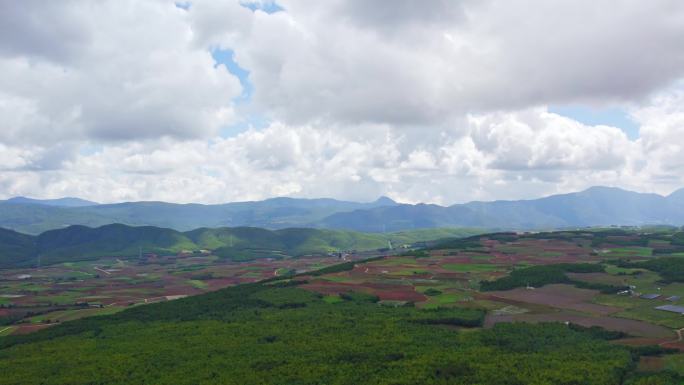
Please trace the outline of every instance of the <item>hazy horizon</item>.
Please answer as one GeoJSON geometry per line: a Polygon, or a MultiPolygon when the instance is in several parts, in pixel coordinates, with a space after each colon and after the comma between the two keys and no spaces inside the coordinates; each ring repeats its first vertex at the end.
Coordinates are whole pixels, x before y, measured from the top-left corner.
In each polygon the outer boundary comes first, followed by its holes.
{"type": "MultiPolygon", "coordinates": [[[[89,200],[81,197],[69,196],[47,197],[43,198],[27,196],[10,196],[12,197],[0,198],[0,202],[15,199],[24,199],[44,201],[67,199],[73,199],[91,202],[97,204],[139,203],[144,202],[157,202],[177,204],[197,204],[208,205],[238,203],[257,202],[272,199],[306,199],[310,200],[325,199],[330,199],[344,201],[344,199],[323,196],[319,197],[280,196],[271,197],[258,200],[242,200],[219,202],[211,202],[207,203],[190,201],[166,201],[157,199],[133,201],[117,201],[101,202],[89,200]]],[[[681,190],[684,190],[684,187],[672,191],[666,194],[662,194],[645,191],[631,190],[613,186],[591,186],[586,189],[561,193],[526,197],[518,199],[496,199],[502,201],[533,200],[540,199],[552,196],[585,192],[588,190],[598,188],[617,189],[642,194],[655,194],[663,197],[667,197],[681,190]]],[[[497,200],[487,200],[483,201],[471,200],[446,204],[442,204],[430,202],[403,202],[388,196],[383,195],[374,199],[359,201],[349,200],[350,202],[365,203],[372,203],[386,198],[400,204],[431,204],[443,206],[447,206],[477,202],[492,202],[497,200]]]]}

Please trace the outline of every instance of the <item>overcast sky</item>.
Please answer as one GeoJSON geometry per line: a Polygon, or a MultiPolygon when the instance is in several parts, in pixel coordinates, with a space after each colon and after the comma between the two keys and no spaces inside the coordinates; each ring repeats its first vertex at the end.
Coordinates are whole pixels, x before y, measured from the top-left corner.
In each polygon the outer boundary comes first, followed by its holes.
{"type": "Polygon", "coordinates": [[[678,0],[458,1],[393,0],[288,1],[249,3],[234,1],[78,1],[0,0],[0,198],[21,195],[42,198],[76,196],[102,202],[152,200],[211,203],[260,199],[277,196],[322,197],[368,201],[384,194],[399,201],[447,204],[476,200],[530,198],[602,185],[666,194],[684,185],[684,2],[678,0]]]}

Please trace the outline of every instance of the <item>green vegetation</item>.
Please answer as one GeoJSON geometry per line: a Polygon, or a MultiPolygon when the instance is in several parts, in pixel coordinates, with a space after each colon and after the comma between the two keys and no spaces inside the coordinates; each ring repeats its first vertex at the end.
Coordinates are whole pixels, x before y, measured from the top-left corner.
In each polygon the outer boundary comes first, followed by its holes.
{"type": "Polygon", "coordinates": [[[344,299],[337,295],[327,295],[329,296],[325,296],[321,299],[325,302],[329,304],[333,304],[337,303],[344,302],[344,299]]]}
{"type": "MultiPolygon", "coordinates": [[[[85,235],[76,232],[53,245],[77,251],[80,244],[97,245],[109,238],[137,252],[134,245],[152,240],[169,248],[191,245],[183,257],[167,256],[120,260],[113,256],[89,262],[67,262],[20,281],[11,272],[2,293],[23,295],[22,300],[3,299],[7,326],[0,327],[0,384],[84,384],[88,383],[207,384],[508,384],[675,384],[684,381],[681,355],[657,346],[630,347],[610,341],[627,337],[659,338],[656,343],[673,341],[668,328],[684,327],[682,316],[653,309],[656,305],[682,302],[664,300],[665,296],[684,295],[684,283],[663,283],[679,281],[683,258],[662,254],[661,250],[674,250],[672,230],[649,233],[609,229],[527,234],[501,233],[443,242],[453,247],[430,254],[426,248],[399,255],[352,261],[297,275],[298,270],[324,266],[337,258],[312,258],[243,264],[224,263],[224,259],[284,258],[313,249],[370,242],[386,247],[388,234],[364,234],[298,229],[272,231],[252,228],[200,229],[185,233],[149,230],[141,239],[116,225],[110,234],[83,241],[85,235]],[[272,277],[269,279],[193,297],[139,306],[124,306],[145,298],[162,299],[165,287],[208,288],[208,279],[272,277]],[[491,328],[481,328],[487,310],[493,322],[563,320],[567,316],[584,324],[600,324],[623,332],[567,324],[499,324],[491,328]],[[604,292],[598,295],[566,286],[505,294],[481,294],[475,290],[505,290],[529,285],[537,287],[558,282],[604,292]],[[649,301],[635,296],[615,295],[621,285],[634,285],[641,293],[660,293],[662,298],[649,301]],[[116,297],[116,305],[102,308],[72,306],[73,301],[110,303],[116,297]],[[93,273],[95,266],[112,272],[84,283],[79,277],[93,273]],[[8,302],[29,303],[34,308],[7,309],[8,302]],[[112,292],[101,298],[99,289],[113,286],[112,292]],[[672,370],[647,374],[649,368],[672,370]],[[169,281],[150,285],[168,274],[169,281]],[[54,290],[66,283],[69,291],[54,290]],[[32,329],[41,329],[33,334],[19,335],[32,329]],[[220,257],[200,250],[214,250],[220,257]],[[466,276],[445,271],[472,273],[466,276]]],[[[21,246],[24,235],[8,232],[6,237],[21,246]]]]}
{"type": "Polygon", "coordinates": [[[666,368],[673,371],[677,372],[679,375],[684,376],[684,354],[675,354],[665,357],[666,368]]]}
{"type": "Polygon", "coordinates": [[[29,322],[34,323],[46,323],[65,322],[96,315],[105,315],[117,313],[124,309],[120,307],[106,307],[102,308],[90,308],[67,310],[61,310],[48,313],[33,317],[29,319],[29,322]]]}
{"type": "Polygon", "coordinates": [[[422,306],[423,309],[435,309],[445,307],[450,307],[456,305],[460,301],[468,297],[465,293],[443,293],[432,297],[425,303],[422,306]]]}
{"type": "Polygon", "coordinates": [[[469,250],[482,251],[482,245],[480,242],[480,238],[481,237],[477,236],[470,237],[461,239],[445,239],[437,242],[432,246],[428,248],[431,250],[451,249],[460,250],[469,250]]]}
{"type": "Polygon", "coordinates": [[[359,293],[350,293],[333,300],[298,288],[295,281],[273,281],[260,284],[247,284],[190,298],[133,308],[116,314],[68,322],[30,335],[3,337],[0,341],[0,384],[66,384],[113,384],[136,383],[172,384],[307,384],[324,383],[347,384],[442,384],[451,383],[484,384],[602,384],[619,383],[630,374],[640,353],[607,342],[614,335],[556,324],[500,324],[491,329],[464,333],[446,326],[474,327],[481,325],[484,313],[480,310],[459,308],[424,310],[408,307],[386,307],[376,305],[377,298],[359,293]]]}
{"type": "Polygon", "coordinates": [[[422,293],[428,296],[436,296],[442,294],[442,291],[438,290],[434,288],[430,288],[426,290],[422,293]]]}
{"type": "Polygon", "coordinates": [[[307,273],[308,275],[317,276],[352,270],[356,264],[360,263],[376,261],[383,260],[385,257],[373,257],[375,258],[370,258],[362,261],[350,262],[343,263],[334,265],[327,267],[311,272],[307,273]]]}
{"type": "Polygon", "coordinates": [[[387,238],[396,246],[403,245],[419,244],[429,241],[439,242],[444,239],[448,239],[469,237],[485,233],[486,230],[479,228],[458,227],[454,228],[437,228],[419,229],[407,231],[399,231],[386,234],[387,238]]]}
{"type": "Polygon", "coordinates": [[[173,254],[196,251],[203,249],[213,250],[216,256],[238,262],[264,258],[279,258],[355,250],[374,250],[386,248],[389,240],[396,245],[431,240],[445,235],[472,234],[476,230],[460,229],[435,229],[410,231],[388,234],[374,234],[349,231],[302,228],[292,228],[273,231],[254,227],[219,228],[201,228],[186,232],[150,226],[135,227],[119,224],[113,224],[95,228],[77,225],[61,229],[48,231],[36,236],[21,234],[10,230],[0,229],[0,268],[27,267],[38,265],[39,260],[42,265],[90,260],[106,256],[135,257],[140,253],[173,254]]]}
{"type": "Polygon", "coordinates": [[[208,288],[208,284],[200,280],[192,279],[190,280],[189,280],[186,282],[195,288],[200,289],[204,289],[208,288]]]}
{"type": "Polygon", "coordinates": [[[500,266],[492,264],[474,264],[470,263],[462,264],[457,264],[444,264],[443,267],[448,270],[458,272],[474,272],[472,273],[481,272],[488,272],[492,271],[503,270],[504,269],[500,266]]]}
{"type": "Polygon", "coordinates": [[[533,266],[512,271],[508,276],[500,278],[494,281],[485,281],[481,282],[481,291],[505,290],[509,290],[514,288],[530,286],[535,287],[540,287],[548,284],[565,283],[573,284],[585,287],[592,285],[585,282],[573,281],[565,273],[577,273],[604,272],[603,266],[598,264],[579,263],[577,264],[558,264],[533,266]]]}
{"type": "Polygon", "coordinates": [[[647,269],[659,273],[664,283],[677,282],[684,282],[684,258],[680,257],[660,257],[641,262],[633,262],[623,261],[618,263],[618,266],[625,268],[638,268],[647,269]]]}
{"type": "Polygon", "coordinates": [[[9,266],[26,257],[25,254],[27,250],[32,250],[35,246],[35,241],[33,237],[10,230],[0,228],[0,266],[9,266]]]}
{"type": "Polygon", "coordinates": [[[684,328],[684,317],[677,313],[667,312],[655,309],[653,303],[646,300],[636,299],[642,302],[640,305],[630,307],[616,314],[618,317],[634,319],[648,322],[654,324],[662,325],[670,328],[677,329],[684,328]]]}
{"type": "Polygon", "coordinates": [[[399,255],[404,257],[423,258],[429,258],[430,254],[427,252],[423,250],[411,250],[413,251],[408,251],[401,254],[399,255]]]}

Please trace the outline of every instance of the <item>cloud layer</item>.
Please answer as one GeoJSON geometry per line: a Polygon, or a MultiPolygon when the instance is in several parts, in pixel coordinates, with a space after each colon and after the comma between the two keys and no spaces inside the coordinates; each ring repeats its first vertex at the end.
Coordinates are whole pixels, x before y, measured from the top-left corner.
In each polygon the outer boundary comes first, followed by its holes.
{"type": "Polygon", "coordinates": [[[664,194],[684,184],[684,5],[677,1],[555,1],[398,1],[388,8],[383,2],[341,1],[321,2],[282,1],[280,12],[254,11],[236,1],[194,1],[186,10],[166,1],[40,2],[5,2],[0,5],[0,190],[3,196],[23,195],[46,197],[73,195],[100,201],[143,200],[223,202],[285,195],[370,200],[384,194],[406,202],[452,203],[473,200],[514,199],[581,189],[593,185],[612,185],[664,194]],[[631,140],[618,127],[591,126],[548,112],[547,106],[567,103],[620,106],[641,126],[639,139],[631,140]],[[236,63],[250,72],[246,81],[253,87],[252,99],[236,103],[243,90],[239,79],[211,57],[212,50],[232,49],[236,63]],[[251,128],[231,137],[221,136],[221,131],[253,115],[270,122],[265,128],[251,128]]]}

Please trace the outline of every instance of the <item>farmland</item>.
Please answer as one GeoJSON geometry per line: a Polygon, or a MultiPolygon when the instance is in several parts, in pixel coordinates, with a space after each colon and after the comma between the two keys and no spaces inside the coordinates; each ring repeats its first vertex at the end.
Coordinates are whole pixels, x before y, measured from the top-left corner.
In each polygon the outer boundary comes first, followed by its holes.
{"type": "Polygon", "coordinates": [[[310,229],[285,229],[274,231],[256,228],[202,228],[182,233],[174,230],[149,226],[141,227],[114,224],[95,228],[72,226],[32,236],[0,228],[0,325],[13,326],[2,334],[18,334],[36,331],[62,322],[87,316],[109,314],[129,307],[171,300],[216,290],[229,286],[317,269],[334,264],[375,255],[384,248],[386,253],[397,253],[387,249],[394,244],[400,250],[416,242],[424,242],[447,236],[481,233],[475,229],[433,229],[384,234],[365,234],[356,232],[310,229]]]}
{"type": "Polygon", "coordinates": [[[642,268],[624,268],[625,261],[646,261],[661,255],[658,249],[673,248],[667,240],[671,235],[662,233],[648,234],[629,231],[607,230],[547,233],[543,234],[501,234],[485,235],[438,245],[431,249],[399,257],[390,257],[354,266],[351,270],[315,277],[308,277],[302,288],[330,296],[348,292],[361,292],[377,296],[381,302],[412,304],[419,308],[455,307],[488,309],[485,325],[490,326],[503,322],[569,322],[587,326],[597,326],[626,333],[632,338],[679,348],[684,346],[676,340],[675,330],[684,328],[684,319],[681,315],[654,309],[659,305],[684,303],[681,299],[671,300],[666,298],[684,297],[684,283],[664,283],[658,273],[642,268]],[[657,299],[646,299],[639,297],[645,293],[658,293],[657,299]],[[657,248],[640,246],[649,242],[657,248]]]}
{"type": "MultiPolygon", "coordinates": [[[[89,341],[89,330],[100,330],[107,335],[127,333],[179,350],[170,339],[154,333],[170,333],[197,345],[212,332],[228,345],[263,351],[262,364],[236,357],[235,369],[211,369],[220,378],[241,378],[250,383],[249,370],[263,371],[293,379],[304,378],[312,373],[293,374],[286,369],[313,363],[282,360],[280,339],[309,358],[340,348],[348,353],[334,358],[341,366],[317,368],[337,379],[349,375],[349,381],[358,381],[344,366],[375,359],[369,350],[390,358],[389,349],[415,358],[439,352],[440,343],[431,337],[442,335],[443,340],[458,339],[465,349],[452,354],[484,354],[475,346],[510,333],[542,337],[536,344],[557,343],[545,333],[553,333],[566,348],[554,347],[566,357],[585,357],[554,367],[547,361],[540,383],[619,383],[610,376],[622,372],[622,384],[668,384],[682,380],[684,348],[682,315],[655,309],[662,305],[683,305],[684,285],[675,274],[664,277],[660,271],[678,262],[680,233],[673,230],[599,229],[545,233],[499,233],[435,242],[428,248],[404,251],[394,255],[377,252],[358,253],[340,258],[322,255],[303,258],[261,259],[245,262],[227,261],[209,253],[124,260],[113,258],[62,264],[40,269],[19,269],[4,272],[2,294],[5,317],[32,310],[0,331],[1,354],[9,358],[38,349],[56,351],[73,338],[89,341]],[[577,332],[598,338],[595,349],[608,349],[584,377],[562,377],[567,365],[589,366],[591,353],[574,344],[577,332]],[[286,323],[295,325],[327,339],[320,348],[297,331],[287,331],[286,323]],[[363,335],[364,353],[348,343],[349,333],[363,335]],[[149,330],[135,332],[130,325],[145,321],[149,330]],[[224,330],[226,326],[247,334],[244,340],[224,330]],[[379,347],[389,338],[405,345],[379,347]],[[187,328],[204,331],[199,334],[186,334],[187,328]],[[378,323],[389,329],[376,329],[378,323]]],[[[425,378],[431,367],[420,360],[408,366],[399,355],[395,364],[377,362],[380,372],[394,368],[398,374],[415,364],[421,383],[444,383],[442,368],[425,378]]],[[[470,375],[486,383],[495,383],[490,370],[509,370],[519,357],[498,369],[480,367],[470,360],[467,372],[455,371],[452,376],[470,375]]],[[[113,340],[105,343],[112,355],[129,347],[113,340]]],[[[120,374],[122,383],[145,374],[123,370],[120,374]]],[[[94,354],[87,343],[76,354],[94,354]]],[[[97,361],[86,360],[84,368],[97,368],[97,361]]],[[[170,383],[170,377],[161,376],[154,383],[170,383]]],[[[512,349],[512,358],[523,352],[512,349]]]]}
{"type": "MultiPolygon", "coordinates": [[[[323,255],[283,259],[266,258],[247,262],[236,262],[219,258],[215,256],[197,254],[185,255],[146,255],[141,258],[120,259],[115,257],[84,261],[63,263],[40,268],[0,270],[0,311],[1,329],[13,325],[0,335],[28,333],[62,322],[89,316],[114,313],[130,307],[175,299],[216,290],[229,286],[257,281],[288,273],[316,269],[340,262],[340,258],[323,255]]],[[[361,259],[361,255],[344,255],[345,260],[361,259]]]]}

